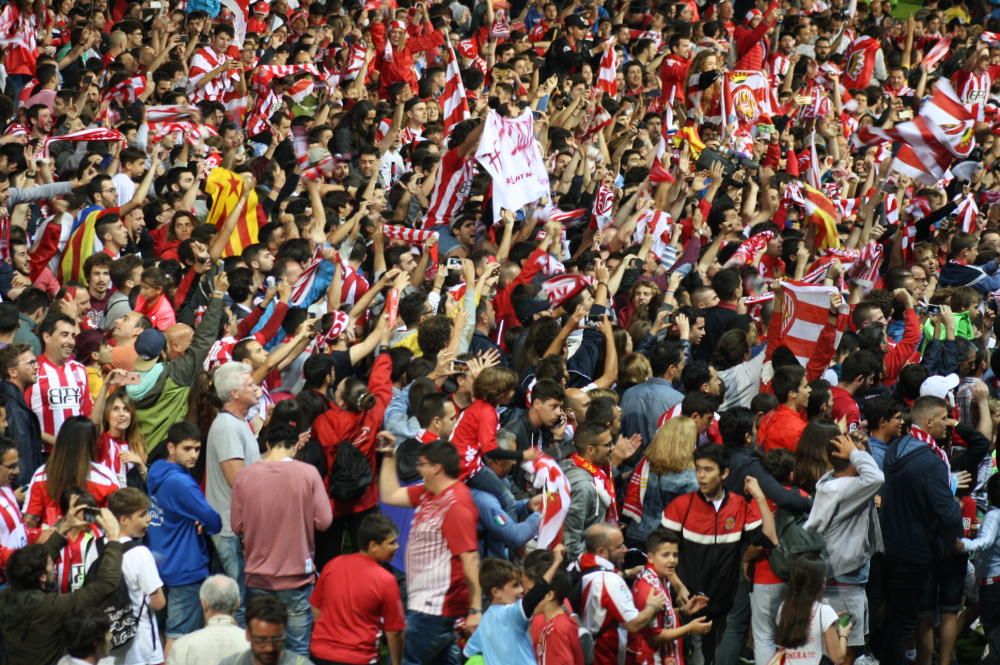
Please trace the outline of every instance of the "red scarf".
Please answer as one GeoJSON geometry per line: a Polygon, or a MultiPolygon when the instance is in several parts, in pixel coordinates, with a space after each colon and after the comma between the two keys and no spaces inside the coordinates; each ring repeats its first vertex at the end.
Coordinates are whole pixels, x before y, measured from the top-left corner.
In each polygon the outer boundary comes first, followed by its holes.
{"type": "Polygon", "coordinates": [[[950,474],[950,463],[947,455],[943,449],[939,446],[933,437],[916,425],[911,425],[910,432],[910,436],[927,444],[930,449],[944,462],[950,474]]]}
{"type": "Polygon", "coordinates": [[[616,495],[613,478],[609,472],[603,469],[599,468],[594,464],[574,453],[571,457],[572,462],[578,467],[583,469],[593,476],[598,487],[602,484],[604,489],[610,498],[610,503],[605,518],[606,521],[613,523],[618,523],[618,511],[616,501],[616,495]]]}

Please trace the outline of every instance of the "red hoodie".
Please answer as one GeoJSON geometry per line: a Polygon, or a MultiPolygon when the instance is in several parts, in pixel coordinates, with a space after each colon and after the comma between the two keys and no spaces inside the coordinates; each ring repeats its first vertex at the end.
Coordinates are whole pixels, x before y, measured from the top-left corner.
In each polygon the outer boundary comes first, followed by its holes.
{"type": "Polygon", "coordinates": [[[358,500],[347,502],[331,501],[335,518],[363,512],[376,506],[378,496],[375,443],[377,435],[381,428],[385,412],[392,395],[392,384],[391,379],[392,363],[389,354],[381,354],[376,360],[371,371],[368,388],[376,400],[375,406],[364,412],[348,411],[334,405],[317,419],[313,426],[313,433],[323,448],[327,461],[328,475],[325,481],[329,484],[329,473],[333,470],[337,448],[341,441],[349,440],[368,459],[372,472],[373,481],[358,500]]]}

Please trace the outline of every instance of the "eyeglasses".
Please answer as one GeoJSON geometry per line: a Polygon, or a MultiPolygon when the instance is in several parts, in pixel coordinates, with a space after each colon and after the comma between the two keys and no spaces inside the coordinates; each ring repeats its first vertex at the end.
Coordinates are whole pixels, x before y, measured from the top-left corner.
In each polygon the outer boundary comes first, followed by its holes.
{"type": "Polygon", "coordinates": [[[36,359],[30,359],[32,360],[21,361],[15,364],[15,366],[18,365],[26,364],[32,366],[37,366],[38,364],[38,360],[36,359]]]}
{"type": "Polygon", "coordinates": [[[250,640],[253,645],[258,646],[278,645],[284,643],[286,639],[286,634],[282,634],[272,637],[264,637],[250,636],[250,640]]]}

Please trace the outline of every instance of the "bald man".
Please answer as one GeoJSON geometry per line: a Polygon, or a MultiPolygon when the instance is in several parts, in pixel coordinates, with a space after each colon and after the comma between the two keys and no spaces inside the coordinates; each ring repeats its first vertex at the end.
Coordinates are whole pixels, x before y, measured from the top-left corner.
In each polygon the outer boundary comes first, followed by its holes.
{"type": "Polygon", "coordinates": [[[575,565],[579,566],[582,576],[581,580],[584,596],[581,600],[582,610],[581,623],[595,638],[595,663],[615,663],[619,650],[624,651],[624,643],[627,639],[626,633],[635,633],[645,628],[666,604],[666,598],[660,593],[650,593],[641,612],[636,607],[632,593],[618,568],[623,564],[626,550],[622,533],[618,527],[604,522],[591,525],[584,533],[586,551],[575,565]]]}
{"type": "Polygon", "coordinates": [[[584,390],[577,388],[567,388],[565,392],[564,408],[571,417],[570,421],[574,424],[585,422],[587,411],[590,405],[590,396],[584,390]]]}
{"type": "Polygon", "coordinates": [[[176,323],[163,331],[166,338],[168,359],[172,360],[182,356],[190,346],[193,340],[194,330],[189,325],[182,323],[176,323]]]}

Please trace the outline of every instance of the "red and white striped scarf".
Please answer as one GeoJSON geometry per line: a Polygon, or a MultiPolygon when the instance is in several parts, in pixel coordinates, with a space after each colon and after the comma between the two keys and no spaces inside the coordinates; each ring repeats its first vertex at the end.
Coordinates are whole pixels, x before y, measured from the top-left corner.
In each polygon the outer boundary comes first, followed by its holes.
{"type": "Polygon", "coordinates": [[[938,456],[946,466],[950,474],[950,462],[946,453],[937,443],[935,439],[917,425],[911,425],[910,432],[910,436],[927,444],[934,454],[938,456]]]}
{"type": "Polygon", "coordinates": [[[99,128],[93,128],[91,129],[86,129],[59,136],[55,136],[49,137],[43,140],[41,150],[41,156],[46,159],[49,154],[49,148],[52,143],[59,141],[70,141],[74,142],[85,141],[120,141],[124,147],[126,141],[125,136],[119,131],[111,129],[99,128]]]}

